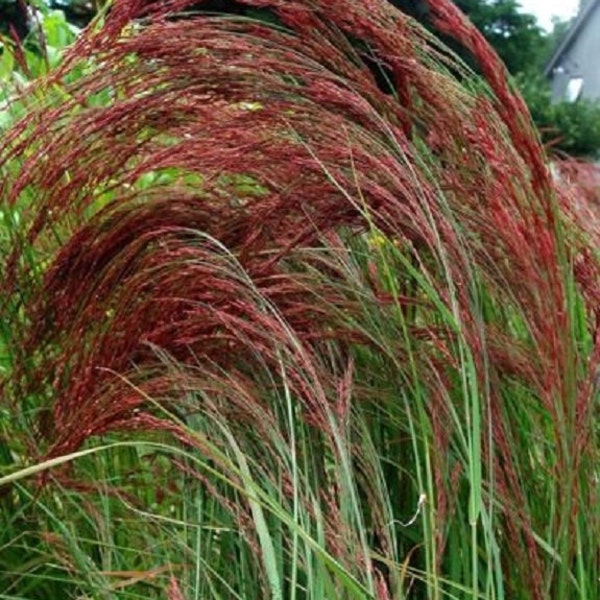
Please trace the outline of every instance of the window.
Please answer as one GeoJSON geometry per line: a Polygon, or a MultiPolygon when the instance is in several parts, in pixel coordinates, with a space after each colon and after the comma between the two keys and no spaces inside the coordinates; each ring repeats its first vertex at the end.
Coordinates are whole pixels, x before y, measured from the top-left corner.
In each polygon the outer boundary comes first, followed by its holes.
{"type": "Polygon", "coordinates": [[[582,77],[572,77],[569,81],[567,85],[565,95],[565,99],[569,102],[576,102],[580,97],[582,92],[583,86],[584,81],[582,77]]]}

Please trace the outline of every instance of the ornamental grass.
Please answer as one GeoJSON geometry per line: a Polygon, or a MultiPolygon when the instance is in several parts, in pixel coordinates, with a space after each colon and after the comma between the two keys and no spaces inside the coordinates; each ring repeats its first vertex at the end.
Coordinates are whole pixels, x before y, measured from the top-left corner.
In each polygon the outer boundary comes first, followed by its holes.
{"type": "Polygon", "coordinates": [[[599,597],[598,396],[600,289],[597,222],[587,218],[580,190],[554,179],[523,101],[508,82],[506,71],[482,37],[448,0],[429,2],[430,19],[440,33],[452,36],[470,52],[484,77],[477,76],[421,25],[383,0],[248,0],[220,3],[179,0],[115,0],[110,9],[77,39],[57,68],[28,87],[19,100],[26,109],[0,142],[0,195],[3,221],[0,302],[2,327],[0,515],[4,521],[0,581],[6,598],[215,598],[332,599],[475,598],[536,600],[599,597]]]}

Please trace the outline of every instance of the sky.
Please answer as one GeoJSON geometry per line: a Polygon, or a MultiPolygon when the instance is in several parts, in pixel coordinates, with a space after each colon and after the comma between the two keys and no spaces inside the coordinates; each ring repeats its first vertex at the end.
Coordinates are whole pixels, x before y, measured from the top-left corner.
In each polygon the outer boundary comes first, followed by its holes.
{"type": "Polygon", "coordinates": [[[519,0],[523,12],[534,14],[538,19],[539,24],[549,31],[553,30],[551,21],[553,15],[563,19],[567,19],[575,15],[579,4],[579,0],[519,0]]]}

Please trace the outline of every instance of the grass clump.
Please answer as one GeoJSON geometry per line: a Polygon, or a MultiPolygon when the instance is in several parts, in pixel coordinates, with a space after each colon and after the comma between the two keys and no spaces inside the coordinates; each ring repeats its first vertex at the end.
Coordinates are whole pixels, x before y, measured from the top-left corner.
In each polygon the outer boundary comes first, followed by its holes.
{"type": "Polygon", "coordinates": [[[446,2],[435,3],[433,16],[480,60],[488,83],[478,84],[410,18],[381,1],[367,3],[315,0],[242,3],[268,11],[268,20],[216,15],[186,1],[150,2],[116,1],[102,23],[81,35],[58,67],[30,88],[37,102],[11,127],[0,148],[2,215],[14,215],[3,233],[1,470],[2,592],[6,598],[323,598],[592,599],[598,595],[597,429],[598,261],[589,244],[595,234],[566,187],[555,185],[523,103],[507,86],[497,59],[477,32],[446,2]]]}

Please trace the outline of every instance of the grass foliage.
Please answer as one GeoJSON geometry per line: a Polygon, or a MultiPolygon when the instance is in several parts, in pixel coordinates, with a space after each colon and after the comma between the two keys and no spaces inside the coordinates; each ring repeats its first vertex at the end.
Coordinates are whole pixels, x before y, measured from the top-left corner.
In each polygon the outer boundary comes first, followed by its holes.
{"type": "Polygon", "coordinates": [[[599,231],[580,190],[563,178],[555,184],[522,100],[508,87],[502,67],[479,33],[446,0],[430,3],[439,30],[449,32],[477,58],[487,81],[480,81],[414,21],[382,0],[244,0],[231,15],[201,12],[212,5],[181,0],[116,0],[103,19],[77,39],[59,65],[11,100],[20,108],[0,146],[2,278],[0,285],[0,597],[10,599],[102,598],[235,599],[589,599],[600,598],[598,470],[599,265],[595,245],[599,231]]]}

